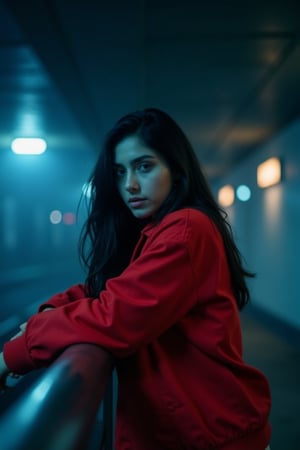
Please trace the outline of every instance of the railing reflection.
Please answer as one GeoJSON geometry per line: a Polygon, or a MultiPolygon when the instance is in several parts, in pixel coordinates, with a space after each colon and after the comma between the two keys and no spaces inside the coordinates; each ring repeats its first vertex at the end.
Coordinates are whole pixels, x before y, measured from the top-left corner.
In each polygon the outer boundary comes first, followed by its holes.
{"type": "MultiPolygon", "coordinates": [[[[106,401],[110,402],[111,398],[107,393],[111,388],[110,380],[113,368],[113,358],[106,350],[91,344],[79,344],[67,348],[57,360],[43,374],[29,390],[24,393],[4,414],[0,419],[0,443],[1,450],[87,450],[90,436],[100,404],[106,394],[106,401]]],[[[99,443],[98,449],[103,448],[110,450],[111,436],[107,436],[107,445],[99,443]]]]}

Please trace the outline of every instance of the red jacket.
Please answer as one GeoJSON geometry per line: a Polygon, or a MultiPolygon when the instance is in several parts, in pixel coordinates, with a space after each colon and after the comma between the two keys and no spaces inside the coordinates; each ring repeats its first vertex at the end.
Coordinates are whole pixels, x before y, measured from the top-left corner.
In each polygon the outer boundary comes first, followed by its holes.
{"type": "Polygon", "coordinates": [[[97,344],[113,353],[118,359],[118,402],[115,446],[117,450],[205,450],[211,449],[234,450],[265,450],[270,438],[268,419],[270,408],[270,395],[268,382],[261,372],[245,364],[242,358],[242,344],[239,314],[231,287],[229,271],[221,236],[209,218],[201,212],[188,208],[167,215],[158,226],[149,225],[143,230],[128,267],[120,276],[109,280],[98,298],[86,298],[81,284],[51,298],[48,303],[55,306],[55,310],[34,315],[28,322],[25,334],[5,344],[4,357],[10,370],[20,373],[48,364],[68,345],[85,342],[97,344]]]}

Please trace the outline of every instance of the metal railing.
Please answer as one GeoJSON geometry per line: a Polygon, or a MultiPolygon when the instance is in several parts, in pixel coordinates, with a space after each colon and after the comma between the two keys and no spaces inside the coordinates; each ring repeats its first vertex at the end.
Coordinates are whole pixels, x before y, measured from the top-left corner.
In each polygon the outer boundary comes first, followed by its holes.
{"type": "MultiPolygon", "coordinates": [[[[113,357],[106,350],[91,344],[77,344],[66,349],[61,355],[15,403],[0,417],[0,450],[86,450],[100,405],[106,395],[106,402],[111,402],[111,377],[113,369],[113,357]]],[[[111,450],[112,446],[111,430],[104,430],[108,435],[103,448],[100,443],[98,449],[111,450]]],[[[108,405],[108,412],[112,412],[111,405],[108,405]]],[[[110,417],[107,424],[111,423],[110,417]]]]}

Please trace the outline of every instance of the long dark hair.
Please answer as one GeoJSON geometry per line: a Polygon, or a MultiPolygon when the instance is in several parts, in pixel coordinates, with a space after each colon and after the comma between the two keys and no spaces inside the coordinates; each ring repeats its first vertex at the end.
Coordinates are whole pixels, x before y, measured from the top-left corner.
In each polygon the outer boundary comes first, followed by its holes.
{"type": "Polygon", "coordinates": [[[135,218],[123,202],[117,189],[114,171],[114,151],[117,144],[126,137],[130,135],[137,135],[143,143],[157,152],[164,158],[170,168],[173,180],[173,188],[165,201],[156,215],[155,219],[158,223],[166,214],[184,207],[193,207],[199,209],[210,217],[216,225],[222,235],[231,273],[232,283],[238,307],[242,309],[248,301],[250,296],[245,277],[255,276],[244,268],[241,260],[241,256],[233,238],[231,226],[228,221],[226,212],[219,207],[213,196],[195,153],[189,141],[181,129],[169,115],[162,111],[155,108],[148,108],[143,110],[134,112],[123,117],[117,122],[107,136],[90,179],[91,195],[87,220],[83,228],[80,240],[80,252],[81,260],[88,270],[86,281],[86,287],[89,295],[97,296],[104,287],[107,279],[119,275],[128,264],[134,247],[145,222],[135,218]]]}

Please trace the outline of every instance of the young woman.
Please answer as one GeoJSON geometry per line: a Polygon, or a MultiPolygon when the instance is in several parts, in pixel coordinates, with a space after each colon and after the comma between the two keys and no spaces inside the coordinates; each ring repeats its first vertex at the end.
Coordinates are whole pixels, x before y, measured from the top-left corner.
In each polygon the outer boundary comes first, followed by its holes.
{"type": "Polygon", "coordinates": [[[270,440],[269,410],[271,401],[268,382],[262,373],[243,361],[239,312],[250,298],[245,278],[252,275],[243,266],[225,214],[216,204],[190,144],[179,126],[164,112],[152,108],[130,114],[120,119],[108,135],[91,178],[92,194],[88,218],[81,239],[81,255],[88,268],[87,281],[53,297],[29,321],[18,337],[5,344],[1,362],[2,375],[8,371],[21,374],[41,366],[47,366],[69,345],[86,342],[96,344],[106,349],[115,356],[118,376],[118,398],[115,446],[116,450],[205,450],[211,449],[234,450],[265,450],[270,440]]]}

